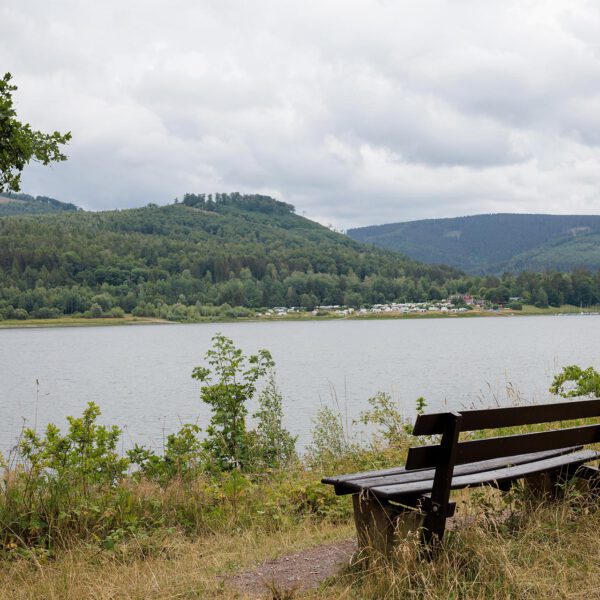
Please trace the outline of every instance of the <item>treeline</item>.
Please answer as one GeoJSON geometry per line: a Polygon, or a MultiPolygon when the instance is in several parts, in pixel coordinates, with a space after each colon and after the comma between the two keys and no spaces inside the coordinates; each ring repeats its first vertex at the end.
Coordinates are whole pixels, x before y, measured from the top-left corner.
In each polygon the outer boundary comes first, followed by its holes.
{"type": "Polygon", "coordinates": [[[82,210],[74,204],[62,202],[50,197],[42,196],[35,197],[24,193],[4,192],[0,196],[0,216],[6,216],[24,214],[39,214],[57,212],[72,212],[82,210]]]}
{"type": "Polygon", "coordinates": [[[578,269],[570,273],[545,271],[541,273],[523,272],[517,275],[505,273],[500,277],[474,277],[473,291],[481,297],[495,304],[505,304],[509,302],[511,297],[521,297],[524,303],[534,305],[541,308],[549,306],[558,307],[564,304],[581,305],[585,307],[600,304],[600,271],[592,272],[586,269],[578,269]]]}
{"type": "Polygon", "coordinates": [[[266,197],[218,194],[214,196],[186,195],[182,201],[168,206],[93,213],[75,212],[47,215],[0,218],[0,319],[50,318],[65,315],[97,316],[130,314],[186,321],[205,318],[245,316],[260,308],[286,305],[310,309],[323,304],[358,306],[395,301],[416,302],[442,299],[452,295],[469,293],[498,304],[518,295],[538,305],[567,303],[588,305],[600,302],[600,277],[584,270],[568,274],[550,273],[476,277],[468,276],[451,267],[420,264],[395,253],[365,246],[293,213],[293,207],[266,197]]]}
{"type": "Polygon", "coordinates": [[[295,207],[290,204],[275,200],[271,197],[257,194],[249,195],[243,195],[239,193],[193,194],[188,193],[184,195],[182,202],[184,205],[211,211],[222,212],[227,212],[228,208],[259,212],[266,214],[286,214],[295,212],[295,207]]]}

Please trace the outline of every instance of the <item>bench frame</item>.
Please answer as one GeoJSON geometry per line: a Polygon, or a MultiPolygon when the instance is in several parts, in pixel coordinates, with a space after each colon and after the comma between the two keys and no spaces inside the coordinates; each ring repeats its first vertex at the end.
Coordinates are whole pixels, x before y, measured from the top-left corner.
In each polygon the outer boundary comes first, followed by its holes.
{"type": "Polygon", "coordinates": [[[393,545],[399,523],[405,531],[419,529],[421,540],[429,552],[443,540],[447,519],[454,514],[455,505],[450,500],[451,490],[489,484],[506,492],[517,479],[524,479],[533,493],[556,497],[559,484],[575,476],[589,480],[593,486],[600,487],[600,470],[584,465],[600,456],[597,452],[582,449],[584,445],[600,443],[600,424],[588,425],[479,439],[459,440],[459,433],[600,417],[600,399],[550,404],[418,415],[412,433],[416,436],[441,435],[440,443],[409,448],[405,469],[400,468],[324,478],[322,483],[334,485],[337,495],[353,494],[355,518],[360,547],[375,546],[388,551],[393,545]],[[416,525],[415,514],[422,517],[422,526],[416,525]]]}

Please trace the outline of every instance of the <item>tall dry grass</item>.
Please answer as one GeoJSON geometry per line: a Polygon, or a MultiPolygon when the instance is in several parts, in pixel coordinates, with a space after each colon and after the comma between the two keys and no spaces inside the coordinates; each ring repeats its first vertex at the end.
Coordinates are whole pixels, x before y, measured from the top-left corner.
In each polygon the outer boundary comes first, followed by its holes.
{"type": "Polygon", "coordinates": [[[431,562],[423,560],[417,538],[408,539],[400,543],[392,560],[379,557],[358,563],[331,582],[327,588],[313,594],[314,598],[395,599],[413,598],[424,599],[483,599],[510,598],[529,599],[600,598],[600,500],[570,487],[565,498],[559,501],[536,504],[519,502],[513,509],[500,510],[494,492],[464,493],[461,509],[462,518],[458,528],[448,533],[439,555],[431,562]]]}
{"type": "MultiPolygon", "coordinates": [[[[462,518],[456,529],[449,532],[442,550],[433,562],[423,561],[416,537],[401,541],[392,560],[376,557],[364,562],[359,555],[353,566],[344,569],[317,589],[291,594],[295,598],[371,600],[388,599],[479,599],[514,598],[525,599],[600,598],[600,506],[595,498],[571,488],[563,500],[537,505],[521,503],[517,498],[513,506],[502,505],[494,492],[462,492],[458,512],[462,518]]],[[[349,518],[342,524],[308,518],[289,526],[272,532],[250,528],[218,533],[195,540],[176,530],[163,530],[146,537],[131,537],[111,553],[89,544],[80,544],[66,550],[54,559],[36,562],[23,558],[2,562],[0,569],[0,597],[17,600],[45,598],[54,600],[97,599],[140,599],[244,598],[242,594],[225,583],[227,575],[249,568],[265,560],[353,535],[353,526],[349,518]]],[[[264,598],[272,598],[287,591],[283,588],[274,594],[265,588],[264,598]]]]}

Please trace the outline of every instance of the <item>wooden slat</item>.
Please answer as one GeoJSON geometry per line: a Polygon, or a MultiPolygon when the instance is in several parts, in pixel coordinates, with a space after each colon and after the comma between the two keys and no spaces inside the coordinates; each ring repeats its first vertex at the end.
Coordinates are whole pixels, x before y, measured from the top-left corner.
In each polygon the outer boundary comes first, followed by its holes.
{"type": "MultiPolygon", "coordinates": [[[[385,471],[375,471],[367,472],[367,476],[359,477],[349,476],[337,478],[324,478],[321,483],[331,483],[336,485],[336,494],[341,495],[360,492],[374,487],[385,486],[424,481],[433,480],[435,469],[408,470],[390,470],[394,473],[389,473],[385,471]]],[[[454,470],[454,476],[465,475],[497,469],[559,456],[581,450],[581,446],[534,453],[524,454],[483,461],[474,462],[456,466],[454,470]]]]}
{"type": "MultiPolygon", "coordinates": [[[[362,479],[370,477],[376,477],[386,475],[391,475],[403,473],[407,470],[403,467],[394,467],[392,468],[347,474],[336,476],[332,476],[326,477],[321,480],[321,483],[326,484],[335,485],[352,481],[358,479],[362,479]]],[[[413,472],[418,473],[418,469],[413,472]]]]}
{"type": "MultiPolygon", "coordinates": [[[[600,417],[600,399],[587,400],[527,406],[460,411],[463,418],[461,426],[461,431],[472,431],[485,429],[507,427],[584,418],[600,417]]],[[[431,435],[443,433],[445,421],[449,412],[420,415],[416,418],[413,435],[431,435]]]]}
{"type": "MultiPolygon", "coordinates": [[[[482,472],[455,476],[452,481],[451,489],[461,489],[467,487],[472,487],[512,480],[519,479],[528,475],[554,470],[570,465],[576,466],[596,459],[600,457],[600,453],[588,449],[574,453],[555,457],[548,459],[482,472]]],[[[403,497],[409,497],[430,492],[433,484],[433,480],[422,481],[369,488],[370,492],[383,499],[401,501],[403,497]]]]}
{"type": "MultiPolygon", "coordinates": [[[[457,447],[456,464],[462,464],[476,461],[509,456],[521,453],[527,453],[560,448],[576,445],[586,445],[600,442],[600,425],[585,426],[541,432],[491,438],[479,440],[460,442],[457,447]]],[[[436,467],[440,458],[440,445],[430,445],[410,448],[406,463],[406,470],[436,467]]]]}

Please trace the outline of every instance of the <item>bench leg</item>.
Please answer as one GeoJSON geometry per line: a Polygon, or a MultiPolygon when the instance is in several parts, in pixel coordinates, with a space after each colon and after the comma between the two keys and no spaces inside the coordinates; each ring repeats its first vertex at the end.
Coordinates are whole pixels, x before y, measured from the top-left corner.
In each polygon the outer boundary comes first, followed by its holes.
{"type": "Polygon", "coordinates": [[[426,514],[421,535],[421,539],[424,545],[425,554],[428,559],[433,558],[443,539],[447,518],[453,510],[450,501],[450,494],[462,417],[459,413],[449,413],[439,448],[441,457],[436,467],[432,489],[430,497],[422,498],[422,504],[426,514]]]}
{"type": "Polygon", "coordinates": [[[558,486],[559,481],[558,472],[553,471],[551,472],[545,472],[525,477],[524,482],[527,494],[536,500],[550,500],[557,499],[560,494],[560,490],[558,486]]]}
{"type": "Polygon", "coordinates": [[[417,510],[405,509],[370,496],[354,494],[353,498],[355,523],[357,531],[359,553],[364,550],[372,550],[390,557],[398,539],[406,537],[412,532],[417,532],[421,525],[422,517],[417,510]]]}
{"type": "Polygon", "coordinates": [[[579,467],[575,473],[575,476],[579,478],[587,481],[589,490],[595,494],[600,493],[600,469],[586,465],[582,465],[584,466],[579,467]]]}
{"type": "Polygon", "coordinates": [[[428,557],[433,557],[441,542],[445,532],[447,515],[442,511],[431,510],[426,513],[421,534],[421,540],[424,546],[425,552],[428,557]]]}
{"type": "Polygon", "coordinates": [[[579,472],[579,467],[567,466],[561,469],[540,473],[526,477],[524,480],[525,486],[530,495],[537,500],[555,500],[564,496],[564,484],[574,477],[579,472]]]}

